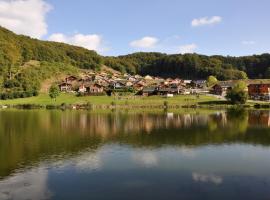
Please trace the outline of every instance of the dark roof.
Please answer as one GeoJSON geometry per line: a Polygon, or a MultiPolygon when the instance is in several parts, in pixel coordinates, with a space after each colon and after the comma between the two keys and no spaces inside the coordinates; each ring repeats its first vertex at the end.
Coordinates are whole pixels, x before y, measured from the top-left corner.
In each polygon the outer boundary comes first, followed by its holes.
{"type": "Polygon", "coordinates": [[[144,88],[143,91],[144,92],[152,92],[156,91],[156,88],[154,87],[146,87],[148,88],[144,88]]]}
{"type": "Polygon", "coordinates": [[[60,83],[59,86],[71,86],[73,85],[65,82],[62,83],[60,83]]]}
{"type": "Polygon", "coordinates": [[[251,79],[249,80],[246,81],[246,82],[248,85],[253,84],[270,84],[270,79],[252,79],[254,80],[251,79]]]}
{"type": "Polygon", "coordinates": [[[235,84],[235,82],[229,81],[221,81],[219,82],[213,86],[215,87],[217,85],[223,88],[233,87],[235,84]]]}

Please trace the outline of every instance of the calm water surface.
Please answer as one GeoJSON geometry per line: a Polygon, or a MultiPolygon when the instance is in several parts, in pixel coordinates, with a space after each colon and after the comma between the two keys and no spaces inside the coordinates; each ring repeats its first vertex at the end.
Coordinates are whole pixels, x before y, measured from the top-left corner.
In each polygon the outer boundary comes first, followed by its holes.
{"type": "Polygon", "coordinates": [[[0,200],[27,200],[31,199],[35,200],[50,199],[54,200],[85,199],[135,199],[244,199],[270,199],[270,111],[188,111],[187,114],[165,113],[152,114],[148,113],[138,114],[124,112],[94,113],[83,111],[7,111],[0,111],[0,200]]]}

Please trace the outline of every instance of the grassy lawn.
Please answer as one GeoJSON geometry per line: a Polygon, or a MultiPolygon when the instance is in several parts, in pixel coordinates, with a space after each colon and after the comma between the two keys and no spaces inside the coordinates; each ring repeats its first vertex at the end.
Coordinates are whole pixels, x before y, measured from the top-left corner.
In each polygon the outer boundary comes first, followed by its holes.
{"type": "Polygon", "coordinates": [[[73,94],[62,94],[58,97],[57,97],[56,101],[52,100],[47,94],[41,94],[37,97],[33,97],[20,99],[8,100],[0,100],[0,105],[12,105],[25,104],[48,105],[59,105],[63,103],[70,104],[81,104],[90,103],[94,105],[110,105],[113,101],[117,105],[121,105],[125,104],[132,105],[153,105],[151,106],[159,105],[163,105],[165,100],[170,105],[191,105],[200,103],[215,102],[224,102],[224,100],[220,100],[215,97],[202,95],[198,97],[191,95],[184,95],[176,96],[172,98],[166,98],[158,96],[144,97],[119,97],[97,96],[92,96],[78,97],[73,94]]]}

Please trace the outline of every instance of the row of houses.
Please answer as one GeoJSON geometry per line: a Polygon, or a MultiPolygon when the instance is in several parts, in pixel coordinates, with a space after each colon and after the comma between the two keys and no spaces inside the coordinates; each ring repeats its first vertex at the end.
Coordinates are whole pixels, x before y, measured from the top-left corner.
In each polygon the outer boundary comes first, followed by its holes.
{"type": "MultiPolygon", "coordinates": [[[[246,90],[248,93],[250,99],[257,100],[270,100],[270,80],[246,80],[247,87],[246,90]]],[[[216,84],[210,89],[210,93],[217,95],[219,95],[225,97],[228,91],[232,89],[236,83],[236,81],[220,81],[220,82],[216,84]]]]}
{"type": "MultiPolygon", "coordinates": [[[[119,92],[128,92],[143,96],[160,95],[169,95],[192,94],[205,94],[209,93],[225,97],[228,91],[231,90],[237,81],[220,81],[212,87],[207,87],[206,80],[184,80],[176,78],[176,79],[169,78],[165,79],[158,77],[145,76],[124,74],[125,75],[117,74],[110,74],[103,72],[101,73],[97,73],[83,74],[81,77],[71,76],[66,77],[59,85],[60,90],[63,92],[77,92],[86,95],[110,95],[119,92]]],[[[248,86],[247,89],[250,98],[256,100],[270,100],[270,80],[247,80],[246,82],[248,86]]]]}
{"type": "Polygon", "coordinates": [[[206,84],[206,81],[196,81],[176,79],[170,79],[172,78],[165,79],[157,77],[146,76],[144,77],[137,75],[132,76],[127,74],[123,75],[110,75],[106,73],[102,73],[100,74],[90,74],[82,75],[81,77],[71,76],[66,77],[60,84],[59,82],[59,87],[62,92],[77,92],[90,95],[109,94],[113,92],[130,92],[146,96],[155,95],[178,94],[184,94],[187,88],[205,88],[206,84]]]}

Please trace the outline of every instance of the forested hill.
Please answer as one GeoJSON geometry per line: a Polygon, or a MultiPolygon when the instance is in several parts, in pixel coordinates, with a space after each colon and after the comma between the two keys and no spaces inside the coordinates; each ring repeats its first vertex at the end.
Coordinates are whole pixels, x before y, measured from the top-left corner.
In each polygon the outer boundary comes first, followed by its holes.
{"type": "Polygon", "coordinates": [[[10,31],[1,27],[0,28],[0,67],[20,66],[27,62],[31,60],[54,62],[68,63],[75,66],[82,68],[89,68],[94,69],[99,67],[103,58],[94,51],[90,51],[83,48],[60,43],[44,41],[37,40],[26,36],[17,35],[10,31]]]}
{"type": "Polygon", "coordinates": [[[183,55],[179,54],[174,55],[170,55],[158,53],[136,53],[118,57],[105,58],[105,64],[121,71],[129,70],[127,71],[147,75],[145,74],[167,77],[178,77],[188,79],[204,79],[210,75],[215,75],[219,80],[236,79],[240,79],[248,77],[251,78],[270,78],[270,54],[254,55],[255,56],[235,57],[213,56],[207,56],[195,54],[187,54],[183,55]]]}
{"type": "Polygon", "coordinates": [[[0,80],[11,79],[11,70],[16,71],[16,67],[21,66],[28,61],[33,60],[54,64],[70,65],[76,67],[81,68],[98,70],[102,64],[123,72],[134,73],[145,75],[147,74],[165,77],[177,77],[187,79],[204,79],[210,75],[215,75],[219,80],[244,78],[247,76],[250,78],[270,78],[270,54],[265,54],[252,56],[240,57],[207,56],[195,54],[175,55],[170,55],[159,53],[136,53],[124,56],[114,57],[104,57],[99,55],[95,52],[79,47],[60,43],[36,40],[25,36],[17,35],[12,32],[0,27],[0,80]]]}

